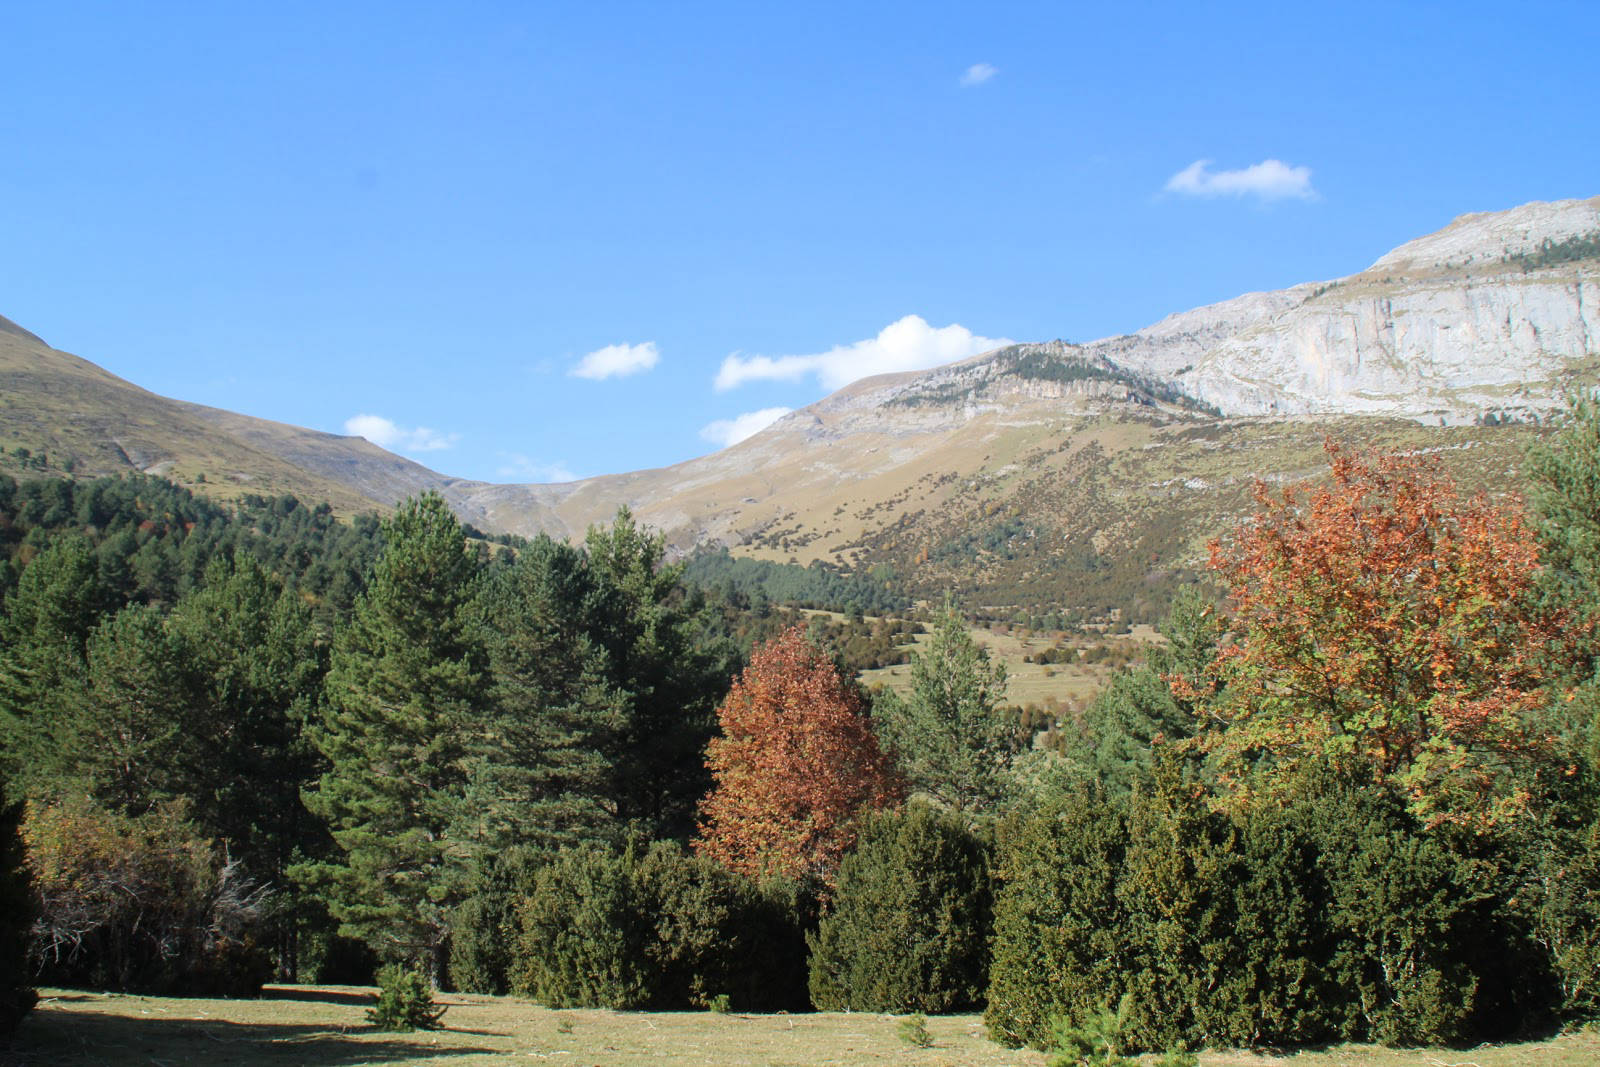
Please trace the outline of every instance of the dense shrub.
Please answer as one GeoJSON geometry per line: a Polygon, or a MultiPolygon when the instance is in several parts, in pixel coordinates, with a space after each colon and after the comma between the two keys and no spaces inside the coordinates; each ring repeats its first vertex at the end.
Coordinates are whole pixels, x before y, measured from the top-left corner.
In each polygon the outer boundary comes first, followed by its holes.
{"type": "Polygon", "coordinates": [[[23,828],[39,906],[31,948],[43,979],[52,983],[162,994],[242,994],[255,992],[270,973],[271,963],[253,941],[262,917],[267,891],[252,885],[213,843],[198,837],[178,809],[163,806],[138,817],[122,816],[80,801],[45,807],[30,805],[23,828]]]}
{"type": "Polygon", "coordinates": [[[513,992],[551,1007],[603,1006],[619,1009],[642,1008],[650,999],[650,977],[647,970],[644,924],[637,910],[628,858],[600,850],[566,850],[536,874],[530,897],[518,908],[519,940],[509,976],[513,992]]]}
{"type": "Polygon", "coordinates": [[[34,913],[34,903],[20,829],[23,808],[21,804],[6,805],[4,801],[4,783],[0,780],[0,1036],[12,1030],[37,1001],[28,964],[28,935],[34,913]]]}
{"type": "Polygon", "coordinates": [[[1004,825],[987,1022],[997,1041],[1048,1047],[1052,1017],[1082,1026],[1126,998],[1120,1028],[1128,1049],[1369,1041],[1403,1045],[1501,1037],[1545,1020],[1564,1002],[1575,1015],[1593,998],[1594,910],[1600,894],[1592,853],[1573,843],[1550,845],[1546,855],[1503,841],[1424,827],[1399,799],[1362,782],[1325,773],[1307,775],[1294,801],[1217,815],[1201,785],[1158,760],[1154,783],[1121,803],[1084,788],[1004,825]]]}
{"type": "Polygon", "coordinates": [[[1600,1016],[1600,821],[1591,816],[1577,819],[1553,818],[1512,844],[1516,854],[1526,861],[1527,869],[1519,899],[1527,905],[1530,938],[1544,956],[1555,986],[1552,999],[1554,1013],[1564,1022],[1600,1016]]]}
{"type": "Polygon", "coordinates": [[[1492,967],[1505,966],[1505,958],[1483,960],[1480,950],[1492,933],[1495,902],[1486,867],[1452,851],[1438,835],[1426,834],[1396,798],[1370,788],[1335,786],[1301,801],[1300,812],[1316,845],[1317,865],[1329,884],[1329,918],[1336,938],[1327,964],[1331,988],[1339,990],[1343,1011],[1339,1037],[1348,1040],[1374,1040],[1385,1044],[1450,1043],[1473,1035],[1481,972],[1474,957],[1492,967]]]}
{"type": "Polygon", "coordinates": [[[1048,1046],[1053,1018],[1084,1018],[1098,1010],[1120,985],[1125,955],[1120,931],[1124,918],[1116,890],[1127,845],[1126,813],[1096,786],[1084,786],[1062,792],[1032,812],[1003,822],[999,828],[993,950],[985,1020],[994,1039],[1009,1046],[1048,1046]]]}
{"type": "Polygon", "coordinates": [[[920,803],[895,812],[876,815],[867,825],[854,851],[844,859],[830,908],[810,942],[810,992],[818,1009],[899,1013],[959,1011],[981,1003],[987,983],[990,912],[987,848],[958,819],[920,803]]]}
{"type": "Polygon", "coordinates": [[[804,1007],[803,899],[761,887],[709,860],[685,854],[676,844],[658,843],[643,851],[632,849],[620,854],[595,849],[565,851],[535,874],[530,894],[518,910],[515,955],[510,968],[511,990],[548,1006],[672,1009],[704,1007],[723,994],[737,1010],[775,1010],[804,1007]]]}
{"type": "Polygon", "coordinates": [[[499,995],[509,992],[518,922],[517,906],[531,892],[539,864],[539,853],[524,847],[515,847],[482,858],[475,869],[472,887],[466,899],[455,909],[451,919],[449,971],[450,985],[458,991],[499,995]]]}

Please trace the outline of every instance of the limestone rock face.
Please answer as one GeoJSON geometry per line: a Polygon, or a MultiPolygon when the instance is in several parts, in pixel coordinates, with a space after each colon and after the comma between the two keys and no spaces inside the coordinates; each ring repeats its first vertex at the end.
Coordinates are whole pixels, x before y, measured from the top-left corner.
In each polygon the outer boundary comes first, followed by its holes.
{"type": "Polygon", "coordinates": [[[1250,296],[1176,315],[1131,336],[1095,342],[1085,348],[1132,369],[1164,378],[1229,415],[1382,414],[1461,422],[1491,410],[1535,412],[1559,405],[1566,384],[1592,376],[1600,350],[1600,258],[1542,263],[1536,255],[1544,245],[1600,234],[1600,198],[1531,204],[1507,212],[1464,216],[1443,230],[1400,247],[1363,272],[1330,283],[1250,296]]]}

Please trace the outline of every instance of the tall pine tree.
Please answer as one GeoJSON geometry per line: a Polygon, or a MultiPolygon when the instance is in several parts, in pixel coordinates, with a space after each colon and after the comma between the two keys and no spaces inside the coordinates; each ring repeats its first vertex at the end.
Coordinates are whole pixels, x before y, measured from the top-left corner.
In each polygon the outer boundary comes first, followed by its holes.
{"type": "Polygon", "coordinates": [[[472,852],[463,836],[470,754],[484,699],[484,650],[467,616],[476,580],[476,559],[465,551],[463,531],[441,496],[431,493],[406,502],[385,525],[385,547],[348,625],[337,634],[327,685],[327,712],[313,739],[331,765],[306,803],[329,822],[343,857],[335,863],[304,865],[298,872],[324,890],[329,907],[346,935],[362,938],[384,958],[421,964],[436,982],[441,971],[450,910],[462,895],[472,852]]]}

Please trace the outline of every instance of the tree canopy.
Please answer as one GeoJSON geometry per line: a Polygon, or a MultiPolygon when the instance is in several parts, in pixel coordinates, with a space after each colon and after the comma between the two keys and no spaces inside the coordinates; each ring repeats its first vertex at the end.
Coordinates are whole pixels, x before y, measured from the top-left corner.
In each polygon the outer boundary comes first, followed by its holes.
{"type": "MultiPolygon", "coordinates": [[[[1352,454],[1329,442],[1330,482],[1321,486],[1257,487],[1258,513],[1226,539],[1212,542],[1211,565],[1230,590],[1232,640],[1218,651],[1209,670],[1221,693],[1200,702],[1208,724],[1200,740],[1236,797],[1273,787],[1310,757],[1361,761],[1377,779],[1403,792],[1414,812],[1433,821],[1490,821],[1520,808],[1527,800],[1515,765],[1549,753],[1548,732],[1535,720],[1546,699],[1540,662],[1554,635],[1554,619],[1538,610],[1530,595],[1540,567],[1538,545],[1519,508],[1478,497],[1462,498],[1438,466],[1424,458],[1352,454]]],[[[1187,699],[1205,696],[1193,680],[1183,679],[1175,687],[1187,699]]]]}

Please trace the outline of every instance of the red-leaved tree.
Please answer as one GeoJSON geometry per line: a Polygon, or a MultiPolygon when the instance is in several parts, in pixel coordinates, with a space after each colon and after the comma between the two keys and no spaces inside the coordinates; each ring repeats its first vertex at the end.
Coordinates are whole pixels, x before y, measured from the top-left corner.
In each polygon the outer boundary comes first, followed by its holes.
{"type": "Polygon", "coordinates": [[[829,885],[841,859],[855,840],[858,822],[866,812],[898,802],[905,788],[874,737],[857,685],[841,675],[827,656],[807,639],[802,628],[795,626],[756,650],[718,712],[722,736],[711,741],[706,762],[716,782],[701,806],[699,851],[735,871],[756,877],[775,875],[817,879],[829,885]]]}
{"type": "Polygon", "coordinates": [[[1539,662],[1554,636],[1554,622],[1536,611],[1529,594],[1539,566],[1538,546],[1518,507],[1496,505],[1481,495],[1463,499],[1435,461],[1415,457],[1355,455],[1330,442],[1331,484],[1273,491],[1257,485],[1258,514],[1211,548],[1211,566],[1231,589],[1232,640],[1217,653],[1207,694],[1192,681],[1174,680],[1179,695],[1198,699],[1212,720],[1199,739],[1237,796],[1275,788],[1310,756],[1347,763],[1352,757],[1405,794],[1414,812],[1431,822],[1485,823],[1515,812],[1526,800],[1522,770],[1549,751],[1548,732],[1536,722],[1545,699],[1539,662]]]}

